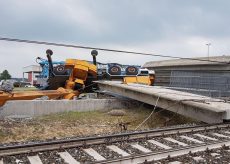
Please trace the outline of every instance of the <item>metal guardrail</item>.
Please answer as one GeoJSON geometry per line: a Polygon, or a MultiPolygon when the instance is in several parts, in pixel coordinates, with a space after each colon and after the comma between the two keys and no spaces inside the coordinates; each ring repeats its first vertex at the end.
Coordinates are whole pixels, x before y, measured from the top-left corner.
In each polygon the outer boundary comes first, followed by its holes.
{"type": "Polygon", "coordinates": [[[221,74],[213,72],[207,72],[187,71],[171,71],[171,73],[169,87],[177,88],[180,90],[184,90],[192,93],[199,94],[212,97],[230,97],[230,73],[226,72],[221,73],[221,74]]]}

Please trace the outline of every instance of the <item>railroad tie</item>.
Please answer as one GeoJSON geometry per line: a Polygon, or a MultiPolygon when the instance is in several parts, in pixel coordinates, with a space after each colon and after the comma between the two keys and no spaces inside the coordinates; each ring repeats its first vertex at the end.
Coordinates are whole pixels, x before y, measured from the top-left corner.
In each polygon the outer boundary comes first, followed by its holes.
{"type": "Polygon", "coordinates": [[[145,153],[150,153],[152,151],[138,144],[132,144],[131,146],[145,153]]]}
{"type": "Polygon", "coordinates": [[[60,152],[58,153],[65,162],[69,164],[79,164],[81,163],[77,161],[66,151],[64,152],[60,152]]]}
{"type": "Polygon", "coordinates": [[[164,149],[170,149],[172,148],[168,146],[157,141],[150,139],[152,140],[149,140],[147,141],[155,145],[164,149]]]}
{"type": "Polygon", "coordinates": [[[172,161],[174,162],[170,162],[167,164],[181,164],[183,162],[176,161],[172,161]]]}
{"type": "Polygon", "coordinates": [[[192,134],[194,135],[204,139],[212,140],[213,141],[218,141],[216,140],[218,139],[214,138],[200,134],[192,134]]]}
{"type": "Polygon", "coordinates": [[[223,133],[230,134],[230,132],[228,131],[224,131],[225,132],[223,133]]]}
{"type": "Polygon", "coordinates": [[[228,136],[218,133],[214,133],[212,134],[218,137],[225,138],[230,138],[230,136],[228,136]]]}
{"type": "Polygon", "coordinates": [[[211,156],[215,157],[220,155],[221,154],[215,153],[211,153],[211,156]]]}
{"type": "Polygon", "coordinates": [[[184,143],[169,137],[165,138],[164,139],[166,140],[177,144],[183,146],[188,146],[188,145],[184,143]]]}
{"type": "Polygon", "coordinates": [[[205,142],[203,142],[201,141],[187,136],[182,136],[184,135],[180,136],[180,137],[189,141],[190,141],[201,144],[205,142]]]}
{"type": "Polygon", "coordinates": [[[123,156],[123,157],[131,155],[129,154],[123,150],[118,147],[114,145],[111,145],[106,147],[113,151],[123,156]]]}
{"type": "Polygon", "coordinates": [[[30,164],[43,164],[39,156],[37,155],[33,156],[27,156],[28,160],[29,160],[30,164]]]}
{"type": "Polygon", "coordinates": [[[107,160],[102,156],[98,153],[98,152],[91,148],[87,148],[89,149],[84,149],[84,150],[88,155],[92,156],[95,160],[99,161],[103,160],[107,160]]]}
{"type": "Polygon", "coordinates": [[[204,158],[203,158],[200,156],[196,157],[193,157],[193,159],[194,161],[199,163],[200,162],[204,162],[204,158]]]}

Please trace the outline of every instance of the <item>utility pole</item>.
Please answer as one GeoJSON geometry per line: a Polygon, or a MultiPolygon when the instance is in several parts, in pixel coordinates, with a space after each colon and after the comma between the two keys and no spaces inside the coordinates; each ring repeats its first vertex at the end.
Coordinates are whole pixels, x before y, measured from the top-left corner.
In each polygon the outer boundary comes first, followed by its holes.
{"type": "Polygon", "coordinates": [[[208,61],[209,59],[209,49],[211,45],[211,43],[208,43],[206,44],[208,48],[207,56],[208,54],[208,61]]]}

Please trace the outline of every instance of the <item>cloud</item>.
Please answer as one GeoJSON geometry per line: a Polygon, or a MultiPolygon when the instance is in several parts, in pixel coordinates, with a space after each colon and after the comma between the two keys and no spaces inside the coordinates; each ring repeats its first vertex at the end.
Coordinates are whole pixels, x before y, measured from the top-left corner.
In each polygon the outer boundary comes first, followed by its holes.
{"type": "MultiPolygon", "coordinates": [[[[191,1],[177,0],[164,0],[160,1],[154,0],[146,0],[142,1],[136,0],[101,0],[97,1],[93,0],[68,0],[64,1],[52,0],[41,1],[33,0],[0,0],[0,37],[7,37],[65,43],[115,49],[129,50],[185,57],[207,56],[207,47],[205,44],[211,42],[210,55],[229,55],[229,50],[230,22],[229,18],[230,12],[229,7],[230,1],[226,0],[217,1],[215,0],[195,0],[191,1]]],[[[27,65],[34,64],[34,61],[37,56],[45,56],[44,53],[47,48],[52,48],[56,55],[57,60],[63,60],[69,57],[91,60],[91,58],[89,50],[47,46],[7,42],[0,41],[0,71],[7,68],[13,76],[19,77],[22,73],[22,67],[27,65]]],[[[144,64],[144,62],[152,60],[162,60],[165,58],[119,54],[104,52],[100,52],[98,59],[102,62],[119,62],[125,64],[144,64]]]]}

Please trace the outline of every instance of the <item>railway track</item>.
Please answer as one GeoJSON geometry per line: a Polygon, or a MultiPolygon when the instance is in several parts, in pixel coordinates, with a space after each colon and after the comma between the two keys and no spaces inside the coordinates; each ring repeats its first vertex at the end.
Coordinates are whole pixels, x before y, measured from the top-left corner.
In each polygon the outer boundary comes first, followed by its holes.
{"type": "Polygon", "coordinates": [[[230,163],[230,124],[216,124],[214,125],[208,125],[184,127],[161,129],[152,130],[137,132],[133,132],[110,135],[71,139],[59,140],[35,143],[27,143],[15,145],[6,145],[0,146],[0,164],[14,163],[43,164],[54,163],[60,164],[67,163],[71,164],[88,163],[125,163],[123,164],[132,163],[169,163],[173,164],[180,163],[198,163],[202,162],[207,163],[230,163]]]}

